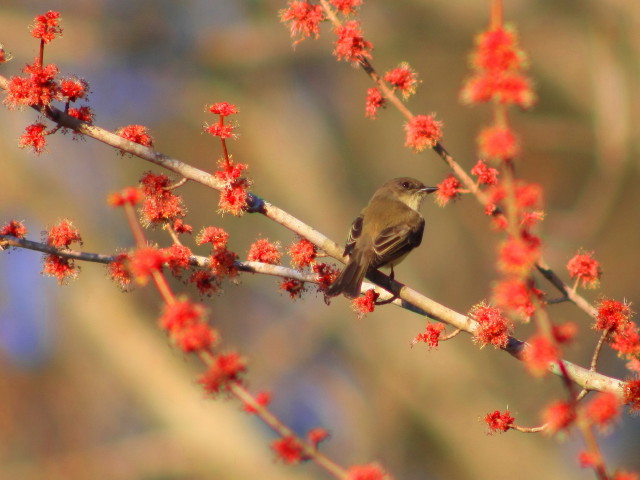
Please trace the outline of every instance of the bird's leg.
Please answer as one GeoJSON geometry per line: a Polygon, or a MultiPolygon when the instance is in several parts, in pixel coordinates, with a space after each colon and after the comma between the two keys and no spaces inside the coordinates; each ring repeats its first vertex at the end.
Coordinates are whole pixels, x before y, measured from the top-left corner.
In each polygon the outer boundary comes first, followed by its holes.
{"type": "Polygon", "coordinates": [[[394,270],[393,266],[390,267],[391,269],[389,277],[392,282],[394,279],[394,270]]]}

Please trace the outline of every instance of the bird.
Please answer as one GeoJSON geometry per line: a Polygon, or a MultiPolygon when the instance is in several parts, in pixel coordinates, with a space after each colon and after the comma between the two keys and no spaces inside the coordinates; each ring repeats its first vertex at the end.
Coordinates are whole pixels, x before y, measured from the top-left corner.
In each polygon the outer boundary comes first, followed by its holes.
{"type": "Polygon", "coordinates": [[[427,195],[438,190],[438,187],[428,187],[418,180],[410,177],[399,177],[388,181],[377,189],[366,206],[352,223],[347,239],[343,255],[349,257],[347,265],[327,289],[325,294],[328,298],[342,294],[350,298],[358,298],[362,282],[368,271],[384,267],[391,267],[391,278],[394,279],[393,267],[397,265],[415,248],[421,244],[425,223],[423,216],[418,211],[427,195]]]}

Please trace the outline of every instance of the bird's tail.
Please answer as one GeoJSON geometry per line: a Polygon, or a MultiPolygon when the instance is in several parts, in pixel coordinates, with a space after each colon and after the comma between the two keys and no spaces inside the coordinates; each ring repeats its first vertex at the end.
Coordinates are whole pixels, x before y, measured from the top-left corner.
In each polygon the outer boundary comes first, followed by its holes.
{"type": "Polygon", "coordinates": [[[346,266],[339,275],[334,282],[330,285],[325,294],[330,297],[336,296],[343,293],[350,298],[356,298],[360,295],[361,285],[365,275],[369,267],[370,262],[363,258],[358,258],[362,256],[354,252],[346,266]]]}

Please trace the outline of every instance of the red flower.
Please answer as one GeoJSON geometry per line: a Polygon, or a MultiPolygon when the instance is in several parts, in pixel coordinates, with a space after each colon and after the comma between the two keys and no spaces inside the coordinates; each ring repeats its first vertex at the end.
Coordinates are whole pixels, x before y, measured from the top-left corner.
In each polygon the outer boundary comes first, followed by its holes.
{"type": "Polygon", "coordinates": [[[210,125],[205,125],[204,130],[211,135],[219,137],[223,139],[236,137],[234,133],[235,126],[228,124],[215,123],[210,125]]]}
{"type": "Polygon", "coordinates": [[[20,106],[49,105],[58,95],[58,86],[54,79],[58,73],[58,68],[53,63],[42,67],[38,58],[33,63],[24,67],[22,71],[27,75],[23,77],[11,77],[8,83],[7,90],[7,94],[3,102],[8,108],[12,108],[20,106]]]}
{"type": "Polygon", "coordinates": [[[581,451],[578,455],[578,462],[581,468],[591,468],[595,465],[597,461],[597,457],[594,453],[586,451],[581,451]]]}
{"type": "Polygon", "coordinates": [[[222,116],[228,116],[233,114],[237,114],[238,112],[236,105],[225,102],[218,102],[208,107],[208,111],[215,114],[222,116]]]}
{"type": "Polygon", "coordinates": [[[577,332],[577,326],[574,322],[568,321],[563,324],[559,325],[552,325],[552,333],[554,338],[557,343],[562,344],[568,343],[572,342],[577,332]]]}
{"type": "Polygon", "coordinates": [[[484,301],[474,306],[470,311],[468,315],[478,323],[478,325],[474,333],[474,341],[483,347],[490,344],[497,348],[502,348],[506,346],[513,327],[512,323],[508,319],[502,315],[501,309],[487,305],[484,301]]]}
{"type": "Polygon", "coordinates": [[[504,160],[512,159],[521,153],[518,141],[512,131],[507,128],[497,127],[487,127],[481,131],[478,137],[478,144],[481,156],[486,158],[504,160]]]}
{"type": "Polygon", "coordinates": [[[128,268],[124,265],[128,260],[128,255],[124,253],[116,254],[114,261],[110,262],[107,267],[109,277],[119,285],[122,290],[128,290],[131,285],[132,278],[128,268]]]}
{"type": "Polygon", "coordinates": [[[527,341],[528,344],[524,350],[522,358],[530,373],[535,376],[540,376],[547,373],[551,363],[558,361],[560,354],[558,347],[551,342],[545,337],[541,335],[535,335],[527,341]]]}
{"type": "Polygon", "coordinates": [[[333,282],[337,277],[339,273],[339,269],[326,263],[314,263],[312,266],[312,271],[318,275],[318,291],[325,291],[333,282]]]}
{"type": "Polygon", "coordinates": [[[531,301],[530,295],[536,292],[532,292],[525,281],[517,277],[508,277],[497,282],[493,288],[493,299],[496,305],[506,310],[517,313],[526,319],[530,317],[534,311],[534,307],[531,301]]]}
{"type": "Polygon", "coordinates": [[[206,270],[196,270],[189,276],[188,282],[194,284],[201,295],[210,295],[218,291],[218,282],[216,278],[210,271],[206,270]]]}
{"type": "MultiPolygon", "coordinates": [[[[629,321],[625,326],[616,330],[610,335],[608,339],[610,347],[615,350],[621,355],[631,359],[632,360],[636,357],[640,358],[640,333],[638,327],[635,322],[629,321]]],[[[636,361],[640,361],[637,358],[636,361]]]]}
{"type": "Polygon", "coordinates": [[[376,119],[377,109],[386,105],[386,101],[377,87],[371,87],[367,89],[367,93],[365,103],[365,116],[372,119],[376,119]]]}
{"type": "Polygon", "coordinates": [[[417,335],[413,340],[411,344],[413,345],[419,342],[423,342],[427,344],[430,348],[438,348],[440,336],[444,329],[444,325],[442,323],[434,322],[427,322],[424,332],[417,335]]]}
{"type": "Polygon", "coordinates": [[[86,80],[77,78],[68,78],[60,80],[59,91],[60,95],[68,102],[73,102],[86,97],[89,86],[86,80]]]}
{"type": "Polygon", "coordinates": [[[317,448],[318,444],[328,438],[329,434],[325,429],[321,428],[313,428],[307,432],[306,436],[307,440],[317,448]]]}
{"type": "Polygon", "coordinates": [[[449,174],[444,180],[437,185],[438,189],[435,193],[436,197],[435,198],[436,203],[440,206],[444,206],[451,200],[457,199],[460,195],[459,190],[461,186],[459,181],[453,174],[449,174]]]}
{"type": "Polygon", "coordinates": [[[499,410],[495,410],[495,411],[487,414],[484,418],[484,422],[488,425],[490,433],[506,432],[511,428],[515,420],[510,414],[509,410],[505,410],[503,414],[499,410]]]}
{"type": "Polygon", "coordinates": [[[224,249],[215,253],[210,256],[210,270],[216,277],[221,278],[225,276],[233,277],[237,275],[238,271],[236,263],[238,257],[234,252],[224,249]]]}
{"type": "Polygon", "coordinates": [[[482,72],[474,75],[467,79],[460,93],[460,99],[463,104],[472,104],[486,102],[493,100],[501,104],[515,104],[523,108],[529,108],[535,101],[536,97],[534,93],[529,79],[525,76],[519,73],[513,72],[482,72]]]}
{"type": "Polygon", "coordinates": [[[127,187],[119,192],[112,193],[108,196],[107,203],[112,206],[116,207],[126,205],[124,204],[134,205],[138,203],[142,200],[142,193],[139,188],[131,187],[127,187]]]}
{"type": "Polygon", "coordinates": [[[319,23],[324,20],[324,14],[321,5],[313,5],[305,1],[290,1],[288,7],[279,11],[280,21],[284,23],[289,23],[290,35],[292,39],[296,39],[294,45],[300,42],[305,38],[313,35],[316,39],[319,35],[319,23]]]}
{"type": "Polygon", "coordinates": [[[147,127],[140,125],[129,125],[122,127],[118,128],[115,132],[115,134],[125,139],[130,141],[141,145],[147,147],[151,147],[153,144],[153,138],[149,135],[147,127]]]}
{"type": "Polygon", "coordinates": [[[300,298],[302,294],[305,290],[304,282],[298,280],[292,279],[284,279],[280,284],[279,288],[289,293],[291,299],[300,298]]]}
{"type": "Polygon", "coordinates": [[[638,476],[636,473],[624,471],[620,470],[615,472],[611,480],[638,480],[638,476]]]}
{"type": "Polygon", "coordinates": [[[598,392],[595,396],[585,407],[585,413],[587,418],[594,424],[602,428],[605,428],[618,418],[621,404],[620,400],[615,394],[608,392],[598,392]]]}
{"type": "Polygon", "coordinates": [[[175,232],[179,234],[183,234],[186,233],[191,234],[193,229],[191,225],[185,223],[182,219],[177,218],[173,220],[173,225],[172,227],[175,232]]]}
{"type": "Polygon", "coordinates": [[[169,247],[162,250],[165,255],[165,260],[173,275],[179,276],[181,270],[187,269],[189,266],[191,251],[189,248],[183,245],[174,244],[169,247]]]}
{"type": "Polygon", "coordinates": [[[276,265],[280,263],[280,259],[281,257],[278,244],[271,243],[266,239],[260,239],[251,244],[247,256],[247,260],[261,262],[276,265]]]}
{"type": "Polygon", "coordinates": [[[145,286],[153,272],[158,272],[160,271],[165,260],[165,254],[162,250],[152,247],[144,247],[136,250],[130,255],[129,266],[131,273],[138,283],[145,286]]]}
{"type": "Polygon", "coordinates": [[[543,417],[548,429],[554,433],[569,428],[576,418],[575,408],[569,403],[562,401],[556,401],[548,406],[543,413],[543,417]]]}
{"type": "Polygon", "coordinates": [[[24,133],[20,136],[18,144],[20,148],[31,147],[36,154],[40,154],[44,151],[46,143],[45,135],[47,135],[44,124],[38,122],[27,126],[24,133]]]}
{"type": "Polygon", "coordinates": [[[383,80],[391,85],[394,89],[398,89],[402,94],[403,98],[406,99],[410,96],[415,93],[416,88],[418,81],[416,72],[410,67],[408,63],[404,62],[397,67],[385,73],[383,77],[383,80]]]}
{"type": "Polygon", "coordinates": [[[248,184],[245,182],[241,182],[226,188],[221,192],[219,198],[218,211],[221,213],[229,213],[235,216],[241,216],[244,212],[247,206],[247,200],[249,195],[246,189],[248,184]]]}
{"type": "Polygon", "coordinates": [[[601,268],[598,262],[592,258],[595,252],[579,252],[567,262],[566,268],[569,272],[570,277],[575,279],[581,282],[583,287],[590,288],[595,288],[599,285],[599,281],[602,274],[601,268]]]}
{"type": "Polygon", "coordinates": [[[624,396],[624,402],[628,404],[630,409],[634,411],[640,411],[640,379],[630,380],[625,383],[623,388],[624,396]]]}
{"type": "Polygon", "coordinates": [[[495,185],[499,182],[497,181],[498,171],[494,168],[488,167],[482,160],[478,160],[474,167],[471,170],[471,174],[478,176],[478,183],[481,184],[491,185],[495,185]]]}
{"type": "Polygon", "coordinates": [[[140,212],[143,222],[148,225],[155,224],[162,224],[185,215],[182,198],[172,193],[168,188],[170,185],[170,179],[166,175],[160,174],[156,175],[151,172],[146,172],[140,180],[141,189],[144,196],[144,199],[140,208],[140,212]]]}
{"type": "Polygon", "coordinates": [[[518,47],[516,34],[512,31],[506,30],[501,26],[481,33],[476,37],[476,49],[472,57],[472,63],[474,68],[482,70],[498,70],[502,71],[519,69],[523,67],[525,59],[524,54],[518,47]]]}
{"type": "Polygon", "coordinates": [[[508,274],[526,275],[532,268],[540,257],[540,241],[538,237],[524,233],[517,237],[511,235],[500,245],[499,252],[498,264],[501,271],[508,274]]]}
{"type": "Polygon", "coordinates": [[[310,265],[315,259],[317,255],[317,250],[315,245],[305,238],[301,238],[298,242],[291,244],[288,250],[288,253],[291,258],[291,265],[295,268],[301,269],[310,265]]]}
{"type": "Polygon", "coordinates": [[[295,464],[305,459],[302,446],[294,436],[286,436],[272,442],[271,447],[276,453],[279,458],[286,464],[295,464]]]}
{"type": "Polygon", "coordinates": [[[211,347],[218,337],[216,332],[214,332],[206,323],[202,322],[187,325],[183,328],[173,334],[173,338],[178,346],[184,353],[188,353],[204,351],[208,351],[211,347]]]}
{"type": "Polygon", "coordinates": [[[44,256],[42,274],[47,276],[51,276],[57,278],[59,284],[62,285],[66,279],[78,277],[79,267],[76,267],[73,259],[66,258],[52,254],[49,254],[44,256]]]}
{"type": "Polygon", "coordinates": [[[369,464],[365,465],[359,465],[351,466],[347,471],[346,480],[384,480],[388,478],[387,473],[379,466],[375,464],[369,464]]]}
{"type": "MultiPolygon", "coordinates": [[[[266,407],[270,402],[271,398],[271,394],[267,392],[259,392],[252,398],[259,407],[266,407]]],[[[246,402],[243,406],[243,410],[249,413],[253,414],[257,413],[257,409],[252,405],[246,402]]]]}
{"type": "Polygon", "coordinates": [[[375,290],[369,289],[361,296],[352,300],[351,304],[353,309],[357,314],[359,318],[363,318],[366,314],[374,312],[375,307],[375,303],[379,295],[375,290]]]}
{"type": "Polygon", "coordinates": [[[220,354],[215,357],[206,372],[198,380],[208,394],[215,395],[230,388],[232,384],[240,382],[240,377],[246,370],[246,362],[238,353],[233,352],[225,354],[220,354]]]}
{"type": "Polygon", "coordinates": [[[94,114],[90,107],[86,106],[81,107],[77,108],[70,107],[67,112],[68,115],[89,124],[93,123],[94,114]]]}
{"type": "Polygon", "coordinates": [[[23,223],[15,220],[11,220],[3,225],[0,229],[0,235],[9,235],[21,239],[25,237],[27,233],[27,230],[23,223]]]}
{"type": "Polygon", "coordinates": [[[57,224],[51,227],[47,233],[45,241],[47,245],[59,248],[68,248],[72,242],[77,242],[82,244],[82,239],[77,229],[72,225],[71,221],[64,219],[57,224]]]}
{"type": "Polygon", "coordinates": [[[31,28],[31,35],[35,38],[39,39],[46,44],[50,42],[55,38],[62,35],[62,29],[59,25],[59,21],[60,13],[55,11],[49,11],[45,14],[34,17],[34,24],[31,28]]]}
{"type": "Polygon", "coordinates": [[[210,226],[202,229],[200,233],[196,237],[196,242],[198,245],[202,245],[206,243],[211,243],[213,251],[220,251],[226,249],[229,235],[223,228],[210,226]]]}
{"type": "Polygon", "coordinates": [[[361,5],[363,0],[330,0],[330,2],[338,11],[344,15],[349,15],[355,13],[357,7],[361,5]]]}
{"type": "Polygon", "coordinates": [[[629,305],[625,303],[609,299],[602,299],[597,306],[597,318],[594,327],[597,330],[610,330],[613,332],[621,331],[625,329],[629,323],[632,312],[629,305]]]}
{"type": "Polygon", "coordinates": [[[370,50],[372,49],[372,44],[363,38],[359,22],[354,20],[350,20],[335,28],[335,32],[338,37],[334,44],[334,49],[333,54],[340,60],[346,60],[356,65],[362,58],[371,58],[370,50]]]}
{"type": "Polygon", "coordinates": [[[403,125],[406,132],[405,141],[405,145],[414,149],[414,151],[420,151],[428,147],[433,147],[440,139],[442,134],[441,132],[442,122],[435,120],[433,115],[416,115],[403,125]]]}

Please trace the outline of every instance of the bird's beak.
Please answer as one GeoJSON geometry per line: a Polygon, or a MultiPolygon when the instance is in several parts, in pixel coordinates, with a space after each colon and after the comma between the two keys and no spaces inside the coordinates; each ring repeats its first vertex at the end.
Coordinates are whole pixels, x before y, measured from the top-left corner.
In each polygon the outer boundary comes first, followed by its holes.
{"type": "Polygon", "coordinates": [[[425,187],[420,190],[428,194],[432,193],[438,190],[438,187],[425,187]]]}

